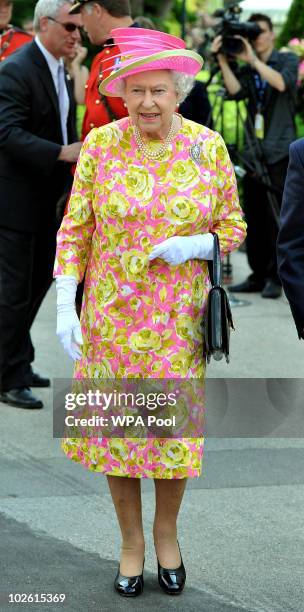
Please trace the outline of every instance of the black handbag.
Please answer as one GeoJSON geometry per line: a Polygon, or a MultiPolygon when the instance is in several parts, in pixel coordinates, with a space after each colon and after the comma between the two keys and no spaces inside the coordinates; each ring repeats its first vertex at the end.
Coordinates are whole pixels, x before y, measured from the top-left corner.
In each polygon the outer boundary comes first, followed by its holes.
{"type": "Polygon", "coordinates": [[[217,362],[225,356],[227,363],[229,363],[229,352],[230,330],[234,328],[229,300],[226,291],[221,285],[222,279],[222,268],[218,236],[213,234],[214,238],[213,255],[213,262],[208,262],[209,274],[212,285],[208,296],[206,309],[204,315],[203,323],[204,337],[204,354],[209,364],[212,356],[217,362]]]}

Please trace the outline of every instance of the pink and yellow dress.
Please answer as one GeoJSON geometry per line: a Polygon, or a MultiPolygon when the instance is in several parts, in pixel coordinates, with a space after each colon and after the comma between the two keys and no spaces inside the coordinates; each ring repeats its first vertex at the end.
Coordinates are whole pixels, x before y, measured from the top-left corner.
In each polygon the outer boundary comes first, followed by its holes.
{"type": "MultiPolygon", "coordinates": [[[[239,246],[244,239],[246,227],[238,199],[234,170],[222,138],[219,134],[186,119],[162,158],[158,161],[146,159],[137,147],[130,118],[124,119],[92,130],[84,142],[77,166],[69,208],[58,233],[55,274],[74,275],[80,283],[86,271],[81,323],[84,344],[82,358],[75,364],[74,379],[116,378],[204,378],[203,337],[200,324],[210,285],[206,261],[192,259],[181,265],[171,266],[159,258],[150,262],[148,258],[153,246],[172,236],[186,236],[213,231],[218,234],[222,253],[226,254],[239,246]]],[[[92,437],[83,439],[64,439],[62,445],[66,456],[92,470],[109,475],[142,478],[175,479],[200,476],[204,438],[117,439],[92,437]]]]}

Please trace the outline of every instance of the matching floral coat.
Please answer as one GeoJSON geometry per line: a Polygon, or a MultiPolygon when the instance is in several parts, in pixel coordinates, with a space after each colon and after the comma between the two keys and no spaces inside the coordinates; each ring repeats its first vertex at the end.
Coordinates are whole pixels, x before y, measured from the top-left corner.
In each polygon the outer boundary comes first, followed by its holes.
{"type": "MultiPolygon", "coordinates": [[[[217,233],[223,255],[238,247],[245,237],[245,225],[239,204],[234,171],[223,140],[219,134],[184,118],[181,129],[161,159],[157,161],[148,160],[137,147],[130,118],[124,119],[92,130],[84,142],[77,166],[69,208],[58,233],[55,275],[74,275],[79,282],[86,276],[81,321],[84,342],[81,359],[75,363],[74,378],[203,378],[205,373],[201,322],[209,287],[207,261],[192,259],[181,265],[171,266],[159,258],[150,262],[148,258],[153,246],[172,236],[188,236],[212,231],[217,233]]],[[[68,457],[95,471],[118,476],[174,479],[200,476],[204,438],[113,439],[92,437],[83,439],[63,439],[63,448],[68,457]]]]}

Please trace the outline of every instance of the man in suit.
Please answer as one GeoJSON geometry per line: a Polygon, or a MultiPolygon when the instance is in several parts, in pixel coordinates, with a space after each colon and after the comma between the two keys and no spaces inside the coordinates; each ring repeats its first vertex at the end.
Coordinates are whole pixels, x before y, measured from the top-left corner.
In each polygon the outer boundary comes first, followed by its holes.
{"type": "Polygon", "coordinates": [[[77,140],[75,125],[75,107],[69,85],[65,79],[62,57],[69,52],[80,36],[81,17],[68,15],[71,4],[68,0],[39,0],[35,8],[34,25],[37,35],[34,41],[23,47],[4,61],[0,68],[0,303],[0,401],[22,408],[42,408],[42,403],[32,392],[30,387],[49,386],[50,382],[32,371],[31,364],[35,357],[30,335],[30,329],[42,301],[51,283],[56,242],[56,203],[71,181],[70,165],[77,160],[81,145],[77,140]]]}
{"type": "Polygon", "coordinates": [[[233,72],[225,54],[221,50],[223,42],[221,35],[213,41],[212,49],[217,55],[219,64],[227,90],[235,100],[247,99],[247,118],[245,124],[245,143],[242,157],[247,172],[243,182],[243,194],[244,210],[248,228],[246,243],[248,262],[252,272],[244,281],[228,288],[235,292],[261,292],[262,298],[278,299],[283,291],[277,271],[276,244],[278,231],[277,214],[281,206],[282,197],[288,162],[289,145],[296,138],[295,115],[295,96],[298,68],[298,60],[295,54],[277,51],[274,47],[275,36],[270,18],[266,15],[255,13],[248,19],[251,24],[259,27],[260,32],[251,44],[244,38],[236,36],[235,41],[242,45],[242,50],[234,56],[243,61],[246,65],[233,72]],[[265,169],[271,186],[271,193],[265,181],[265,169]],[[270,193],[274,199],[275,213],[269,201],[270,193]]]}
{"type": "Polygon", "coordinates": [[[278,264],[279,274],[287,297],[289,301],[292,313],[298,333],[299,338],[304,339],[304,140],[303,138],[293,143],[290,147],[289,162],[282,203],[280,228],[278,238],[278,264]]]}

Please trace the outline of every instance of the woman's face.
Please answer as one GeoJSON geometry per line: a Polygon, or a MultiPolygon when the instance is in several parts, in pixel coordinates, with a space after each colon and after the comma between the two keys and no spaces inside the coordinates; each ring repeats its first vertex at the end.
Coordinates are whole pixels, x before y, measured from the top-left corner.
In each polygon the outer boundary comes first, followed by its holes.
{"type": "Polygon", "coordinates": [[[151,138],[166,138],[171,125],[172,117],[178,103],[178,97],[170,70],[156,70],[132,75],[126,78],[126,88],[124,98],[128,109],[129,115],[134,123],[140,130],[143,134],[151,138]]]}

